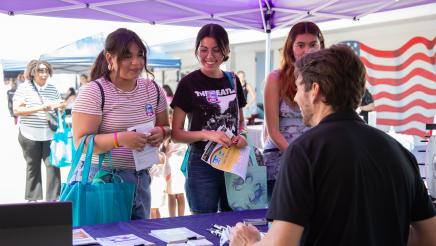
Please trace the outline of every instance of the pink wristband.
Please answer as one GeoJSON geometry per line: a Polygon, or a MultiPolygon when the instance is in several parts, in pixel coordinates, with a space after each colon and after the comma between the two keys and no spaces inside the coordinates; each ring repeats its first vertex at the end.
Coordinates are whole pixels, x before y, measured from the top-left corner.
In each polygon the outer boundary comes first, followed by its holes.
{"type": "Polygon", "coordinates": [[[117,134],[119,133],[115,132],[114,133],[114,142],[113,140],[114,146],[115,148],[119,148],[120,146],[118,141],[118,137],[117,134]]]}

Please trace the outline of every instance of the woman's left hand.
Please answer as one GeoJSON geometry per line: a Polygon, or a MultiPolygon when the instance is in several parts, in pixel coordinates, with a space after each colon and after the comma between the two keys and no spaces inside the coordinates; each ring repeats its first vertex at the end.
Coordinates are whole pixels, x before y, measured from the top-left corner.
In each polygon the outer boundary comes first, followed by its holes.
{"type": "Polygon", "coordinates": [[[165,138],[164,133],[160,127],[154,127],[154,128],[150,130],[150,135],[148,138],[148,143],[154,147],[159,147],[162,143],[164,139],[165,138]]]}
{"type": "Polygon", "coordinates": [[[239,135],[232,137],[232,144],[236,145],[237,148],[242,148],[247,146],[248,145],[247,141],[244,136],[240,135],[239,135]]]}

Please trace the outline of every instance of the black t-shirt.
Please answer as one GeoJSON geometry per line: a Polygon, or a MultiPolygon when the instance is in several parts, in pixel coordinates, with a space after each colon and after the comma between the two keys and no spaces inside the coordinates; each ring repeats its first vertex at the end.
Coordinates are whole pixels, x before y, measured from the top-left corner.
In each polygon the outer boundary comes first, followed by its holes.
{"type": "MultiPolygon", "coordinates": [[[[245,106],[246,102],[239,79],[235,76],[236,81],[237,101],[234,86],[234,81],[230,82],[226,76],[219,78],[211,78],[202,73],[201,70],[196,70],[183,78],[179,83],[170,106],[173,108],[180,107],[183,111],[187,113],[189,121],[189,131],[212,130],[217,130],[220,126],[224,126],[228,129],[231,129],[234,134],[237,134],[238,126],[238,118],[239,109],[245,106]]],[[[203,149],[207,141],[200,141],[193,143],[194,148],[203,149]]]]}
{"type": "Polygon", "coordinates": [[[319,125],[309,130],[292,143],[284,154],[279,177],[277,181],[267,215],[267,219],[287,221],[304,227],[301,245],[407,245],[409,226],[412,221],[427,219],[436,214],[420,175],[418,165],[413,155],[387,134],[363,123],[355,112],[334,113],[324,118],[319,125]]]}
{"type": "MultiPolygon", "coordinates": [[[[374,103],[374,100],[371,94],[368,90],[369,89],[365,89],[360,106],[365,106],[369,104],[374,103]]],[[[368,111],[366,111],[362,110],[360,113],[361,116],[363,116],[365,121],[368,122],[368,111]]]]}

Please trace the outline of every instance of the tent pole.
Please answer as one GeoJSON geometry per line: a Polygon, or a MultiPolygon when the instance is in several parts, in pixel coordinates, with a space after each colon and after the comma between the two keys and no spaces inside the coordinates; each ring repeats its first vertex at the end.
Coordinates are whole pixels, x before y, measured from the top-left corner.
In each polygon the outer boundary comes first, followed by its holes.
{"type": "Polygon", "coordinates": [[[271,46],[271,34],[269,31],[267,34],[266,32],[265,47],[265,82],[267,77],[270,72],[271,62],[271,50],[270,52],[271,46]]]}

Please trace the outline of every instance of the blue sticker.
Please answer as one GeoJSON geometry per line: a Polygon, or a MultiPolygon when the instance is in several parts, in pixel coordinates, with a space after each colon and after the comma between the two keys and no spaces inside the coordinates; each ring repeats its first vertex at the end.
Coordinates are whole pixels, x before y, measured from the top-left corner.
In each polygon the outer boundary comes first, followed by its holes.
{"type": "Polygon", "coordinates": [[[146,110],[146,115],[149,116],[153,116],[154,114],[153,106],[150,104],[146,104],[145,108],[146,110]]]}
{"type": "Polygon", "coordinates": [[[217,95],[216,91],[212,90],[211,91],[207,91],[206,93],[206,97],[207,101],[211,103],[215,103],[219,101],[218,99],[218,95],[217,95]]]}

